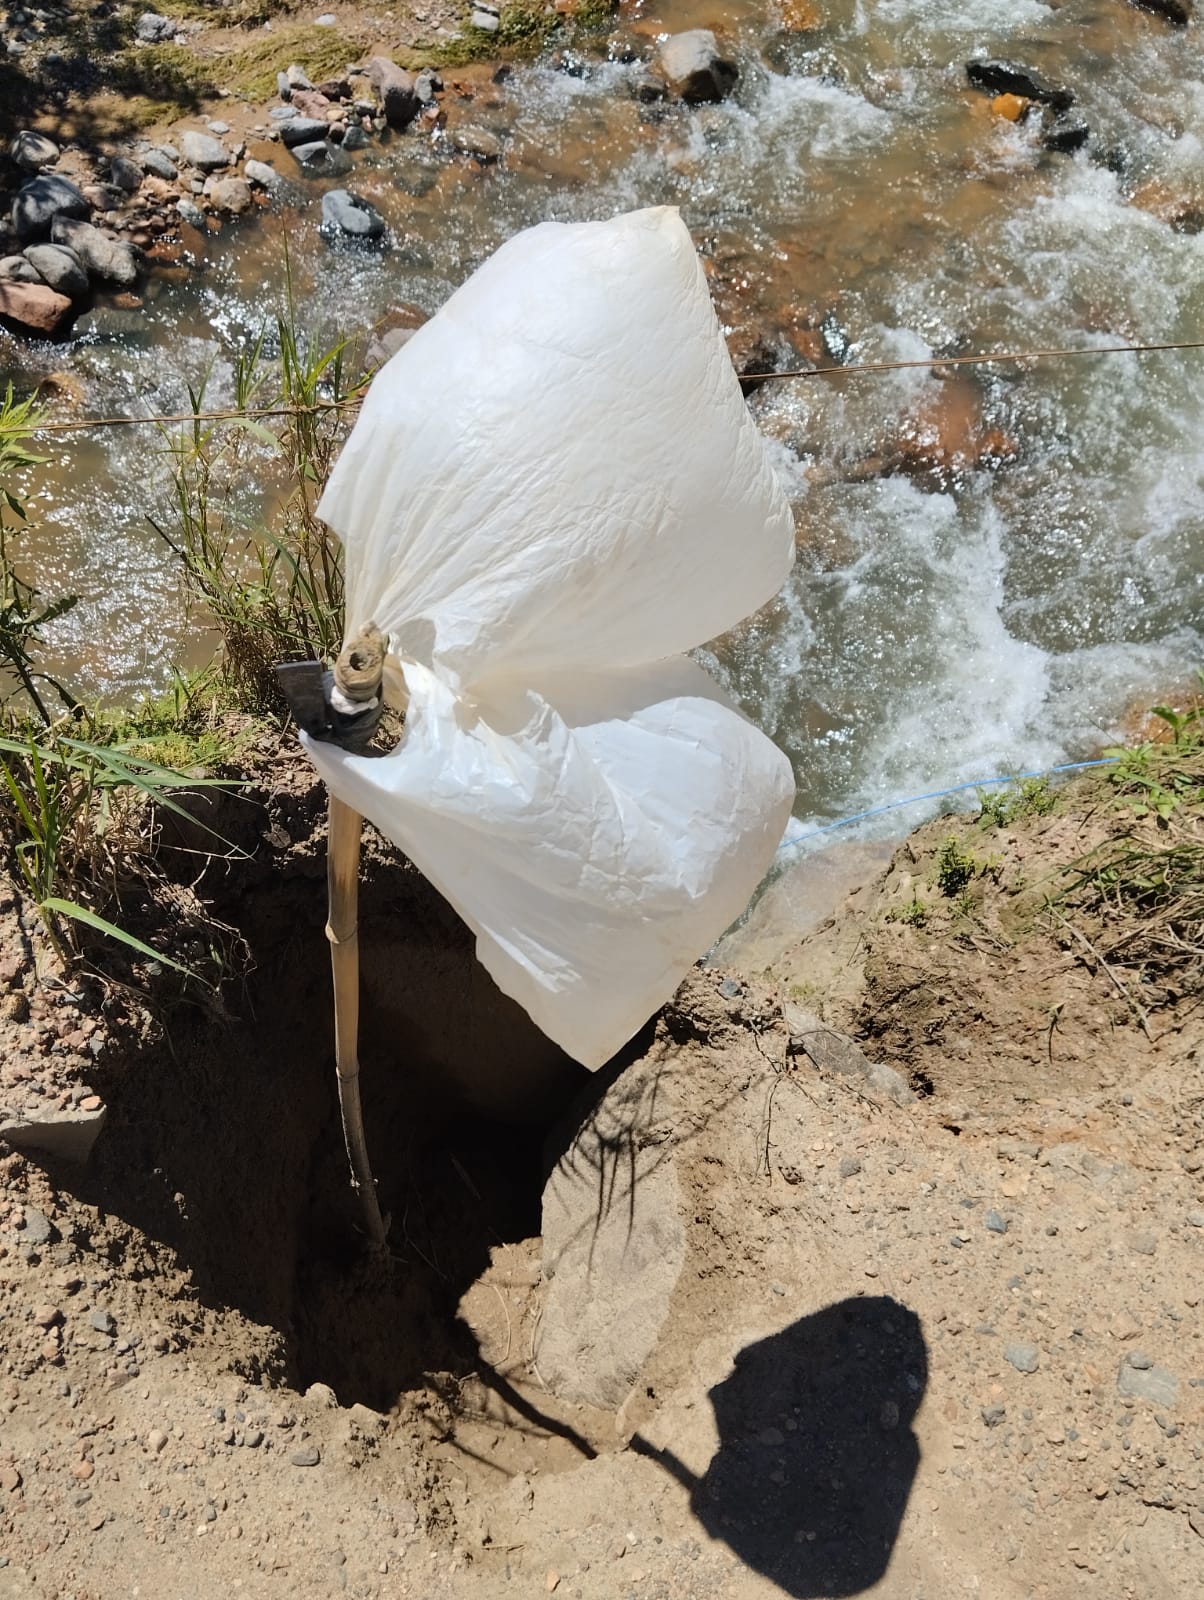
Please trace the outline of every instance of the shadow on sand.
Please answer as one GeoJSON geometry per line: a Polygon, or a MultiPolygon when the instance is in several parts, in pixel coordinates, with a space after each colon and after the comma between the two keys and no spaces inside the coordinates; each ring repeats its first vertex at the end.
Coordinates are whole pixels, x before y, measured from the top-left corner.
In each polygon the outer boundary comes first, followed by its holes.
{"type": "Polygon", "coordinates": [[[927,1383],[927,1349],[917,1314],[893,1299],[880,1297],[843,1300],[739,1351],[732,1374],[710,1390],[720,1444],[706,1472],[698,1478],[669,1451],[659,1451],[637,1436],[630,1447],[657,1461],[691,1491],[691,1509],[711,1535],[726,1542],[740,1559],[797,1598],[858,1595],[879,1580],[887,1569],[921,1455],[911,1425],[927,1383]]]}

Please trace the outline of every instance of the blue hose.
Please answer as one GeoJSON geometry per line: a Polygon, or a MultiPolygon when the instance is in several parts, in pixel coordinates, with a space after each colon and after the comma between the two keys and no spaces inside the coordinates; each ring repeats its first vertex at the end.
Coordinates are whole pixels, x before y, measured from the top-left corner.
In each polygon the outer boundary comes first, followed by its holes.
{"type": "Polygon", "coordinates": [[[775,858],[824,834],[899,808],[960,793],[968,790],[1002,786],[1027,779],[1039,779],[1059,774],[1113,764],[1119,758],[1105,757],[1092,760],[1064,764],[1040,771],[1026,772],[966,782],[942,790],[929,792],[880,805],[818,827],[802,837],[785,841],[778,847],[775,858]]]}

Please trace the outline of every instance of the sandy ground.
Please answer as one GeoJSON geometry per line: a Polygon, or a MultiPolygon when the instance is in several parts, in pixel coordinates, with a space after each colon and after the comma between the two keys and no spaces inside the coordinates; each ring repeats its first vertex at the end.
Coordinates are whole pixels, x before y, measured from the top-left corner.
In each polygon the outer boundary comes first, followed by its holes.
{"type": "MultiPolygon", "coordinates": [[[[365,880],[365,1045],[369,1122],[396,1253],[379,1261],[364,1249],[343,1170],[328,1058],[318,795],[299,771],[243,823],[253,863],[211,893],[258,960],[227,1008],[140,1012],[127,990],[77,984],[66,1003],[48,965],[7,964],[6,1059],[85,1062],[74,1046],[115,1024],[80,1087],[101,1096],[108,1118],[88,1165],[9,1153],[1,1198],[0,1596],[398,1595],[759,1596],[1194,1597],[1204,1576],[1204,1074],[1198,992],[1166,996],[1139,1021],[1102,968],[1045,928],[1003,936],[1024,884],[1081,848],[1095,806],[1077,802],[993,836],[993,871],[975,908],[940,907],[930,869],[950,825],[931,824],[882,866],[851,855],[852,893],[804,939],[782,908],[816,870],[782,881],[715,969],[699,970],[622,1064],[584,1085],[489,990],[452,915],[394,858],[372,851],[365,880]],[[516,1088],[482,1115],[463,1109],[504,1071],[516,1088]],[[934,906],[924,926],[888,914],[921,894],[934,906]],[[458,1067],[461,1099],[440,1092],[458,1067]]],[[[8,904],[5,951],[41,946],[8,904]]]]}

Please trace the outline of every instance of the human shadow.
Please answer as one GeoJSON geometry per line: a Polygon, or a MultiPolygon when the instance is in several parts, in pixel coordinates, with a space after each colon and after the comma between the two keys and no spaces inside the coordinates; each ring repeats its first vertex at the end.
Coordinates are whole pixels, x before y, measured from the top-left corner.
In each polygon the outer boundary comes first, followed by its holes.
{"type": "Polygon", "coordinates": [[[720,1445],[701,1478],[668,1450],[658,1450],[637,1435],[631,1447],[657,1461],[690,1489],[692,1510],[711,1535],[726,1542],[745,1563],[799,1599],[860,1594],[881,1578],[889,1563],[921,1455],[911,1425],[927,1383],[927,1352],[918,1316],[890,1297],[844,1299],[738,1352],[733,1373],[710,1390],[720,1445]]]}

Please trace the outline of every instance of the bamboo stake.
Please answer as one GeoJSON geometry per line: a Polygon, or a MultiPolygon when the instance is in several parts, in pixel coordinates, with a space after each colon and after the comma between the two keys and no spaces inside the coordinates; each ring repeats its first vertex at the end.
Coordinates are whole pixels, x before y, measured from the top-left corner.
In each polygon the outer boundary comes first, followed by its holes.
{"type": "Polygon", "coordinates": [[[360,1099],[358,1047],[359,998],[358,883],[362,826],[361,815],[331,795],[328,816],[328,919],[325,933],[330,942],[334,999],[335,1049],[338,1092],[346,1150],[352,1173],[352,1186],[359,1192],[369,1234],[375,1246],[385,1247],[386,1230],[369,1161],[360,1099]]]}

